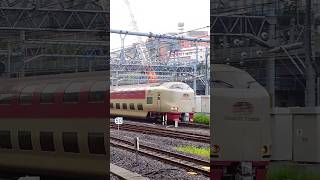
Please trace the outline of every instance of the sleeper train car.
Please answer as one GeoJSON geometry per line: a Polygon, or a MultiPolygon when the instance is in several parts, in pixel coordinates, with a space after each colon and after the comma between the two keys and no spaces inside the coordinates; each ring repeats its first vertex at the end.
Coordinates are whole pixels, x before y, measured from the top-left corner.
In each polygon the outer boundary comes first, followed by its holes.
{"type": "Polygon", "coordinates": [[[242,70],[226,65],[218,64],[214,64],[211,71],[212,75],[212,84],[213,88],[211,101],[212,105],[211,115],[212,122],[211,131],[212,135],[211,144],[211,175],[215,180],[228,179],[243,179],[239,177],[250,177],[254,180],[264,180],[267,166],[271,156],[271,142],[270,119],[270,99],[267,91],[246,72],[242,70]]]}
{"type": "Polygon", "coordinates": [[[167,82],[165,83],[140,84],[136,85],[126,85],[115,87],[110,87],[110,111],[111,115],[115,116],[119,116],[135,118],[139,118],[148,119],[171,122],[176,121],[193,121],[194,103],[194,96],[195,94],[192,88],[190,88],[187,84],[180,82],[167,82]]]}
{"type": "Polygon", "coordinates": [[[106,127],[108,114],[107,107],[107,86],[106,82],[107,72],[102,71],[100,72],[91,72],[19,78],[20,79],[0,79],[0,174],[5,173],[27,175],[36,175],[42,177],[72,178],[95,179],[106,179],[109,167],[107,160],[109,153],[105,143],[107,138],[106,127]]]}

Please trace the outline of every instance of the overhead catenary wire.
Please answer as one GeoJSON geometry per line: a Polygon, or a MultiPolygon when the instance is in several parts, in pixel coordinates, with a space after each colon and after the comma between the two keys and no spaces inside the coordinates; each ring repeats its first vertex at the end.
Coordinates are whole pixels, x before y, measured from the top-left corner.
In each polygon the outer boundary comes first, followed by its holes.
{"type": "MultiPolygon", "coordinates": [[[[178,33],[177,33],[174,35],[168,35],[167,33],[163,34],[167,36],[171,36],[173,37],[177,35],[184,34],[186,33],[195,31],[203,29],[210,27],[211,26],[202,26],[204,27],[197,28],[182,32],[178,33]]],[[[149,40],[147,43],[152,43],[160,39],[161,38],[157,38],[151,39],[149,37],[148,41],[149,40]]],[[[112,51],[117,49],[121,49],[121,47],[116,47],[118,48],[114,48],[109,51],[113,52],[112,51]]],[[[201,38],[206,37],[208,36],[200,36],[197,38],[201,38]]],[[[128,47],[133,45],[127,45],[129,46],[125,46],[128,47]]],[[[134,43],[137,44],[139,43],[134,43]]]]}

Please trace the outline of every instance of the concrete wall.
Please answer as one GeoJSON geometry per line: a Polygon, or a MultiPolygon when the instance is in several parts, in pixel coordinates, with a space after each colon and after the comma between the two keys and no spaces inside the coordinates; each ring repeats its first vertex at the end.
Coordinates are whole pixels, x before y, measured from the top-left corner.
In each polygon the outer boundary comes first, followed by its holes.
{"type": "Polygon", "coordinates": [[[287,160],[299,162],[305,162],[320,163],[320,107],[311,108],[305,107],[295,107],[293,108],[277,108],[273,109],[271,122],[272,126],[271,130],[272,134],[272,160],[287,160]]]}
{"type": "Polygon", "coordinates": [[[200,96],[195,96],[195,112],[202,113],[210,113],[210,96],[208,95],[202,95],[200,96]]]}

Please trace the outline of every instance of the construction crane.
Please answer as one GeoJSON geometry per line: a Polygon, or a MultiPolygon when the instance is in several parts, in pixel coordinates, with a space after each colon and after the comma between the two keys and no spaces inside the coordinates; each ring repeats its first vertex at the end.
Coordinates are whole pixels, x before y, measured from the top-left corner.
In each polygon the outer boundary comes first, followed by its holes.
{"type": "MultiPolygon", "coordinates": [[[[137,43],[138,50],[142,56],[143,60],[145,63],[150,62],[149,58],[149,54],[148,52],[145,44],[141,37],[141,36],[136,37],[138,38],[138,45],[137,43]]],[[[123,0],[128,8],[131,19],[131,21],[133,28],[134,31],[139,32],[139,29],[132,10],[130,5],[129,0],[123,0]]]]}
{"type": "MultiPolygon", "coordinates": [[[[154,83],[156,78],[156,74],[155,73],[150,65],[151,64],[151,60],[147,49],[145,43],[142,39],[141,36],[137,36],[138,40],[137,49],[140,55],[142,55],[143,63],[143,65],[149,65],[149,68],[150,72],[146,72],[147,76],[148,74],[149,83],[154,83]]],[[[134,31],[139,32],[139,29],[132,10],[130,5],[129,0],[123,0],[126,5],[128,8],[131,19],[131,21],[133,28],[134,31]]]]}

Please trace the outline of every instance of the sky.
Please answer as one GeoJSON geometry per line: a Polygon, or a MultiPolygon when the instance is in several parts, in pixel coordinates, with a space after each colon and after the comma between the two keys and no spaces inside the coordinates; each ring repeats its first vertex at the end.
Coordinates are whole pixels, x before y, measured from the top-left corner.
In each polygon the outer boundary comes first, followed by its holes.
{"type": "MultiPolygon", "coordinates": [[[[186,31],[203,27],[210,25],[210,0],[128,0],[140,32],[149,32],[162,34],[170,32],[177,32],[179,22],[184,22],[184,31],[186,31]]],[[[124,30],[133,31],[130,14],[127,6],[124,0],[110,0],[110,25],[111,29],[124,30]]],[[[111,34],[110,39],[111,51],[121,47],[121,39],[119,34],[111,34]]],[[[134,36],[125,36],[125,47],[133,43],[133,42],[137,42],[137,38],[134,36]]],[[[207,27],[205,30],[210,31],[207,27]]]]}

